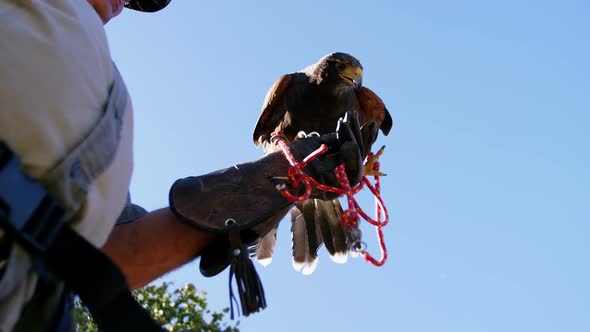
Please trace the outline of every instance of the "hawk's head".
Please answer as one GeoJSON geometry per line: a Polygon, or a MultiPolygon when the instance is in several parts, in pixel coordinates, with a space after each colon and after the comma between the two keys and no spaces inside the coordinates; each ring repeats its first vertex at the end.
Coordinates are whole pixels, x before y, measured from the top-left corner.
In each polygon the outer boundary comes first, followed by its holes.
{"type": "Polygon", "coordinates": [[[359,61],[354,57],[346,53],[336,52],[327,55],[320,59],[316,65],[315,75],[319,76],[318,83],[322,82],[344,88],[349,87],[358,88],[362,86],[362,72],[363,68],[359,61]]]}

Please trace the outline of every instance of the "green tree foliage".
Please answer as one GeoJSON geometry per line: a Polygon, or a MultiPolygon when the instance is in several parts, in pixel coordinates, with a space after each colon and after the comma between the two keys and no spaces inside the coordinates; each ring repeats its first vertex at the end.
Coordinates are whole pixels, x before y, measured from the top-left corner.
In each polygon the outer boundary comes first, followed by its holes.
{"type": "MultiPolygon", "coordinates": [[[[223,320],[229,310],[227,307],[220,312],[216,312],[209,310],[204,291],[197,291],[194,285],[189,284],[184,287],[170,291],[169,287],[172,283],[164,283],[158,286],[152,285],[134,292],[135,299],[150,312],[153,318],[157,321],[169,331],[180,331],[187,332],[191,331],[208,332],[240,332],[237,327],[238,323],[233,325],[223,320]]],[[[92,320],[86,308],[76,299],[75,314],[76,326],[79,332],[98,332],[99,330],[92,320]]]]}

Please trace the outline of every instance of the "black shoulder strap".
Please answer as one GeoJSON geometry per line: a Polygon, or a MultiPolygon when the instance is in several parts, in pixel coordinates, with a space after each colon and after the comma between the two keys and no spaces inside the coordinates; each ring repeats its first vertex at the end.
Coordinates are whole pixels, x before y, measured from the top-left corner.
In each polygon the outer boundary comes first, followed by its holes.
{"type": "Polygon", "coordinates": [[[134,300],[122,273],[108,257],[64,223],[64,210],[60,205],[44,188],[39,182],[31,178],[22,171],[19,160],[5,144],[0,143],[0,225],[16,242],[22,246],[34,257],[41,260],[48,269],[57,276],[76,293],[88,308],[98,326],[105,332],[142,331],[163,331],[161,327],[153,321],[149,314],[134,300]]]}

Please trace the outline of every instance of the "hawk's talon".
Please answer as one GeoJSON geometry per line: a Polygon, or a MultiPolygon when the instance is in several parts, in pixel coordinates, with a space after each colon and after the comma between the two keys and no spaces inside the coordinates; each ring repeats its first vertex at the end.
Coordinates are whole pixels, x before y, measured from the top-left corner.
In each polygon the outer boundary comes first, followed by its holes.
{"type": "Polygon", "coordinates": [[[366,176],[384,176],[387,175],[383,173],[374,169],[375,165],[378,161],[379,157],[383,154],[385,146],[382,146],[378,151],[377,153],[373,155],[368,157],[366,162],[363,167],[363,175],[366,176]]]}

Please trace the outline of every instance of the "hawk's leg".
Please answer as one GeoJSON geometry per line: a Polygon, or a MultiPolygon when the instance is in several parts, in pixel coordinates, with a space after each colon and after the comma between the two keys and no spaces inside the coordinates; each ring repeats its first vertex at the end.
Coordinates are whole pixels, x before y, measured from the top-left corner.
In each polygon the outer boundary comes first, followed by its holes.
{"type": "Polygon", "coordinates": [[[384,176],[387,175],[379,171],[374,170],[375,163],[378,161],[379,157],[383,154],[385,146],[382,146],[377,153],[369,157],[363,167],[363,175],[366,176],[384,176]]]}

